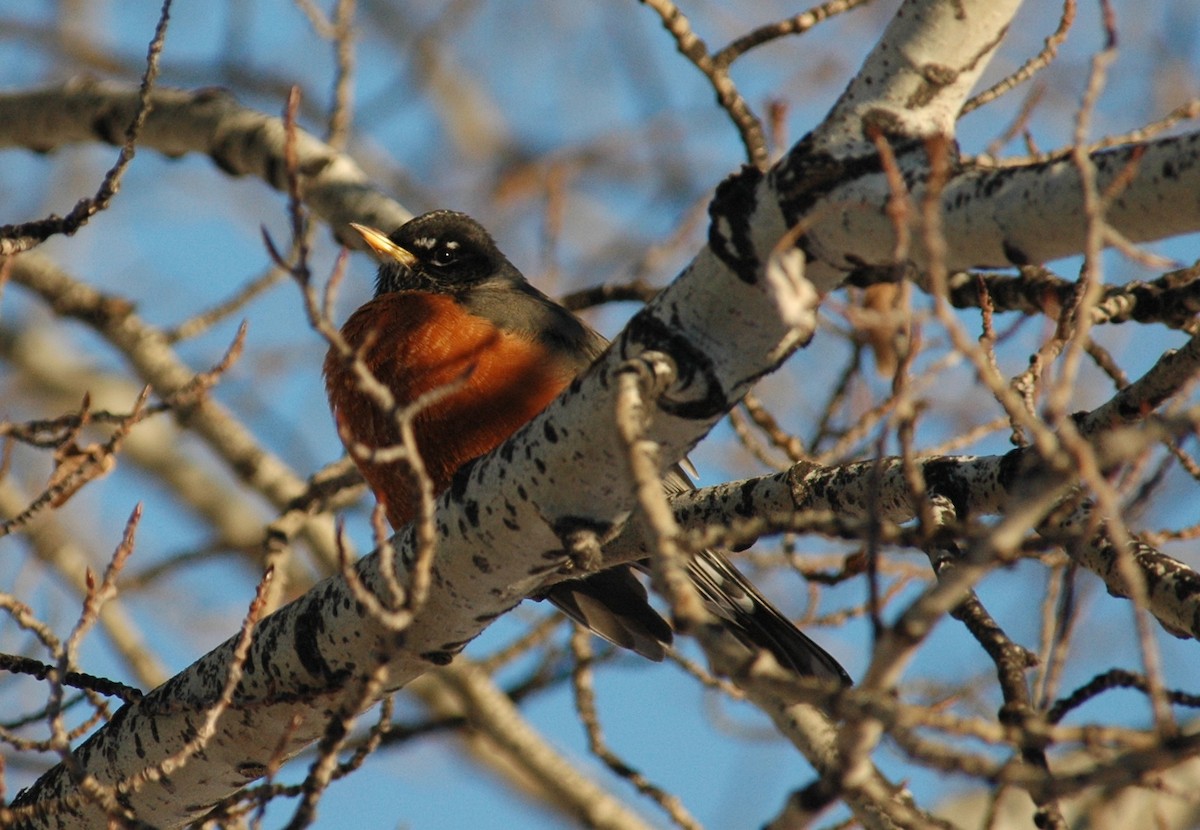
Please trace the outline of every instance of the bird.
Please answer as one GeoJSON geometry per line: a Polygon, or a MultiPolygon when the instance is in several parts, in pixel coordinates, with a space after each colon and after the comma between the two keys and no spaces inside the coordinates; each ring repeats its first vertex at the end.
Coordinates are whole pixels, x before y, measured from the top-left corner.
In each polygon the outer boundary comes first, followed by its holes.
{"type": "MultiPolygon", "coordinates": [[[[351,314],[341,329],[341,336],[374,377],[390,391],[399,407],[428,396],[411,423],[417,449],[436,495],[447,489],[457,469],[496,447],[545,408],[607,348],[607,341],[570,311],[531,285],[477,220],[457,211],[437,210],[413,218],[389,235],[368,226],[350,223],[379,260],[374,296],[351,314]]],[[[747,648],[768,650],[783,667],[801,676],[811,676],[850,686],[851,678],[836,660],[779,612],[719,550],[703,550],[692,555],[685,568],[706,606],[747,648]]],[[[673,629],[650,604],[637,562],[558,582],[542,595],[572,619],[608,641],[660,662],[672,643],[673,629]]],[[[396,419],[363,390],[353,365],[332,345],[324,362],[325,385],[333,417],[343,441],[377,449],[402,443],[396,419]]],[[[402,461],[373,460],[370,453],[350,453],[395,530],[415,519],[418,498],[410,468],[402,461]]],[[[680,493],[694,486],[678,466],[663,477],[668,493],[680,493]]]]}

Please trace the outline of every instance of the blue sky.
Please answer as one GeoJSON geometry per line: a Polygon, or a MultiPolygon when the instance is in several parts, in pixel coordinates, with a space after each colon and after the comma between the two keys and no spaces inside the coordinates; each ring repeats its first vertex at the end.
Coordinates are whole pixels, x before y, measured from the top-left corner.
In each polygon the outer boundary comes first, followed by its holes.
{"type": "MultiPolygon", "coordinates": [[[[742,157],[736,133],[716,108],[706,83],[676,52],[650,11],[634,3],[392,3],[360,3],[356,131],[349,150],[382,186],[416,212],[445,205],[480,217],[533,281],[553,294],[627,276],[641,250],[664,237],[742,157]],[[547,241],[545,180],[551,170],[564,177],[562,235],[547,241]],[[457,94],[440,91],[420,50],[435,34],[440,68],[462,84],[457,94]],[[462,131],[456,119],[477,119],[478,132],[462,131]],[[451,119],[447,113],[468,94],[472,103],[451,119]]],[[[136,297],[145,320],[168,327],[226,296],[268,265],[258,229],[286,238],[283,198],[258,181],[229,179],[204,158],[169,160],[145,151],[137,157],[113,206],[73,238],[52,240],[44,250],[79,278],[123,296],[136,297]]],[[[706,827],[753,826],[775,814],[789,791],[812,780],[810,769],[757,712],[702,691],[675,667],[650,665],[627,654],[597,678],[602,719],[611,744],[654,781],[679,795],[706,827]]],[[[285,282],[179,350],[197,370],[216,362],[244,315],[250,325],[246,356],[216,392],[272,449],[304,476],[340,455],[319,380],[322,345],[304,323],[297,291],[285,282]]],[[[319,134],[331,84],[332,54],[293,5],[282,1],[180,3],[176,4],[163,62],[163,84],[228,87],[248,106],[279,113],[286,84],[299,83],[306,91],[305,127],[319,134]]],[[[378,754],[357,774],[332,786],[321,806],[318,827],[559,827],[562,819],[524,801],[460,754],[457,738],[439,736],[378,754]]],[[[18,89],[64,80],[83,70],[132,81],[157,16],[156,2],[78,3],[76,26],[107,58],[86,63],[52,48],[49,34],[68,4],[0,2],[0,87],[18,89]]],[[[1096,134],[1129,130],[1197,94],[1198,36],[1194,3],[1179,0],[1144,9],[1132,3],[1117,4],[1125,47],[1095,119],[1096,134]]],[[[768,98],[787,102],[786,131],[793,141],[819,121],[884,25],[894,4],[884,3],[749,55],[734,76],[759,110],[768,98]]],[[[176,671],[236,630],[257,575],[226,555],[177,572],[129,601],[145,631],[168,631],[159,654],[176,671]]],[[[134,566],[145,567],[204,544],[205,528],[144,476],[124,469],[69,504],[68,520],[91,529],[97,556],[111,549],[135,500],[147,504],[134,566]]],[[[0,222],[16,222],[72,207],[117,155],[110,147],[87,146],[41,156],[18,150],[0,151],[0,222]]],[[[1086,3],[1058,64],[1042,76],[1049,92],[1031,127],[1042,149],[1063,144],[1100,34],[1095,9],[1086,3]]],[[[845,358],[845,344],[827,332],[763,390],[788,424],[804,436],[845,358]]],[[[1118,648],[1133,655],[1129,609],[1084,580],[1095,635],[1068,667],[1067,689],[1086,678],[1118,648]]],[[[1041,589],[1042,567],[1025,565],[991,576],[979,589],[985,603],[1019,641],[1035,647],[1038,621],[1028,597],[1041,589]]],[[[9,287],[0,304],[0,325],[50,327],[94,372],[124,372],[123,362],[82,326],[53,323],[36,301],[9,287]]],[[[944,622],[912,667],[913,679],[949,684],[987,673],[988,666],[961,629],[944,622]]],[[[563,750],[621,794],[629,791],[590,761],[566,688],[558,687],[528,700],[522,712],[563,750]]],[[[711,45],[798,10],[784,3],[701,2],[687,9],[711,45]]],[[[1037,50],[1058,16],[1054,4],[1030,3],[988,77],[997,78],[1037,50]]],[[[1144,331],[1107,330],[1099,334],[1134,375],[1180,335],[1153,327],[1144,331]]],[[[707,482],[760,471],[721,427],[694,454],[707,482]]],[[[1007,124],[1024,93],[963,120],[960,138],[967,152],[978,151],[1007,124]]],[[[0,590],[26,590],[40,608],[55,607],[53,580],[0,555],[0,590]]],[[[855,675],[862,673],[866,625],[813,632],[855,675]]],[[[908,780],[924,803],[956,784],[907,766],[886,746],[876,759],[891,775],[908,780]]],[[[1169,684],[1195,683],[1194,645],[1162,637],[1169,684]]],[[[373,266],[357,255],[338,303],[341,317],[369,295],[373,266]]],[[[761,585],[794,615],[805,611],[805,587],[793,576],[777,572],[761,585]]],[[[951,393],[922,427],[925,444],[935,443],[968,408],[951,393]]],[[[503,619],[471,646],[469,654],[489,654],[525,630],[524,619],[503,619]]],[[[87,672],[123,672],[100,636],[93,635],[84,656],[87,672]]],[[[702,225],[649,276],[658,285],[670,280],[700,237],[702,225]]],[[[826,592],[822,613],[860,603],[865,586],[857,581],[826,592]]],[[[633,309],[624,303],[588,314],[595,326],[612,335],[633,309]]],[[[1151,274],[1113,255],[1106,260],[1107,280],[1119,283],[1151,274]]],[[[1018,339],[999,353],[1005,370],[1018,373],[1029,355],[1029,339],[1018,339]]],[[[1143,720],[1145,706],[1120,693],[1102,716],[1143,720]]],[[[327,274],[338,251],[323,228],[314,253],[315,273],[327,274]]],[[[1188,263],[1196,257],[1195,237],[1154,246],[1158,252],[1188,263]]],[[[350,531],[360,550],[370,545],[362,507],[350,514],[350,531]]],[[[190,437],[182,448],[216,476],[227,476],[190,437]]],[[[1107,388],[1092,377],[1080,390],[1080,407],[1103,399],[1107,388]]],[[[37,417],[35,404],[10,396],[4,417],[37,417]]],[[[995,453],[1008,448],[998,435],[968,450],[995,453]]],[[[0,626],[0,645],[14,651],[21,636],[0,626]]],[[[947,388],[973,383],[964,369],[947,374],[947,388]]],[[[1196,520],[1191,504],[1175,504],[1180,524],[1196,520]]],[[[291,804],[270,811],[268,826],[283,824],[291,804]]],[[[801,539],[801,551],[846,550],[801,539]]],[[[654,824],[666,824],[649,803],[637,802],[654,824]]],[[[1193,545],[1172,551],[1198,562],[1193,545]]],[[[1066,276],[1079,266],[1057,263],[1066,276]]]]}

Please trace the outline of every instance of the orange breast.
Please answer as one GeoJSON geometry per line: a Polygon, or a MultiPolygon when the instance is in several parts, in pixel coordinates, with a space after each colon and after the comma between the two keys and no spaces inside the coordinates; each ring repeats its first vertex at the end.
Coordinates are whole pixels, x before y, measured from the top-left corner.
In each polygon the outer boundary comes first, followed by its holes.
{"type": "MultiPolygon", "coordinates": [[[[398,292],[381,295],[357,309],[341,330],[348,343],[357,350],[367,344],[362,358],[373,375],[390,389],[400,407],[408,406],[425,394],[442,388],[449,391],[416,414],[413,424],[417,447],[437,493],[445,489],[456,470],[468,461],[490,451],[545,408],[574,377],[574,364],[527,338],[497,330],[486,320],[467,313],[451,297],[417,292],[398,292]]],[[[326,389],[339,430],[354,441],[376,450],[402,443],[395,416],[383,411],[361,390],[353,372],[332,349],[325,361],[326,389]]],[[[415,516],[416,500],[404,462],[379,463],[354,459],[395,527],[400,527],[415,516]]]]}

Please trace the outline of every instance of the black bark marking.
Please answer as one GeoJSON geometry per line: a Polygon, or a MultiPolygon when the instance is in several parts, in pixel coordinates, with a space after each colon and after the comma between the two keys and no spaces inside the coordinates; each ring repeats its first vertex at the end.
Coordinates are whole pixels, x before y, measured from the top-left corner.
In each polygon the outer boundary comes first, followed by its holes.
{"type": "Polygon", "coordinates": [[[741,498],[735,508],[735,514],[741,517],[750,517],[755,515],[755,504],[753,496],[757,485],[752,481],[745,481],[739,489],[741,498]]]}
{"type": "Polygon", "coordinates": [[[954,508],[956,517],[960,522],[968,519],[969,495],[970,486],[960,473],[961,465],[953,460],[932,460],[923,465],[922,472],[930,495],[937,495],[949,499],[954,508]]]}
{"type": "Polygon", "coordinates": [[[760,273],[760,260],[753,244],[751,229],[751,221],[757,206],[756,190],[764,174],[755,167],[743,166],[740,171],[727,177],[717,188],[709,208],[710,221],[708,242],[713,253],[723,262],[743,281],[749,284],[756,284],[760,273]]]}
{"type": "Polygon", "coordinates": [[[671,415],[690,420],[702,420],[719,416],[727,407],[727,394],[715,372],[712,362],[706,354],[689,340],[678,334],[679,326],[672,326],[660,320],[644,309],[636,315],[627,326],[627,338],[621,341],[623,345],[630,342],[635,343],[647,350],[660,351],[671,356],[675,362],[678,385],[690,391],[698,388],[703,394],[701,398],[675,399],[663,395],[656,402],[658,408],[671,415]]]}
{"type": "Polygon", "coordinates": [[[1008,261],[1017,266],[1025,266],[1031,264],[1030,257],[1013,243],[1006,239],[1002,243],[1002,249],[1008,261]]]}
{"type": "Polygon", "coordinates": [[[315,599],[310,599],[302,612],[298,615],[295,626],[294,645],[295,651],[302,665],[309,674],[326,681],[334,678],[336,673],[322,655],[318,645],[319,639],[325,628],[319,601],[315,599]]]}

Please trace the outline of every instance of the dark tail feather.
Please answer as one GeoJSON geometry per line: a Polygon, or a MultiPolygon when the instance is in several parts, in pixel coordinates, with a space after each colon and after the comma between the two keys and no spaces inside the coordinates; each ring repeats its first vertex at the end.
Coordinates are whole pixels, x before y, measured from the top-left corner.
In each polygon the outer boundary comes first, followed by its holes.
{"type": "MultiPolygon", "coordinates": [[[[689,576],[706,602],[709,611],[715,615],[750,648],[763,648],[771,652],[781,665],[802,675],[837,681],[846,686],[852,685],[852,679],[836,660],[802,632],[780,612],[718,551],[705,550],[693,555],[687,566],[689,576]]],[[[682,467],[677,465],[664,476],[664,487],[669,495],[685,492],[693,487],[682,467]]]]}
{"type": "Polygon", "coordinates": [[[583,579],[560,582],[547,591],[546,598],[573,620],[618,646],[629,649],[653,661],[662,661],[673,638],[671,627],[650,607],[645,587],[628,566],[621,566],[596,573],[583,579]]]}
{"type": "MultiPolygon", "coordinates": [[[[729,630],[750,648],[762,648],[771,652],[781,665],[801,675],[837,681],[846,687],[852,684],[850,676],[833,657],[802,632],[780,612],[721,554],[705,549],[688,562],[688,573],[708,608],[729,630]]],[[[587,578],[558,583],[548,590],[545,597],[572,619],[608,641],[655,661],[662,661],[672,641],[672,630],[648,603],[646,589],[628,565],[595,573],[587,578]]]]}
{"type": "Polygon", "coordinates": [[[837,681],[846,687],[854,682],[841,665],[829,654],[801,631],[769,602],[723,555],[715,551],[705,550],[695,555],[688,564],[688,573],[711,611],[740,639],[752,648],[763,648],[771,652],[782,665],[802,675],[837,681]]]}

